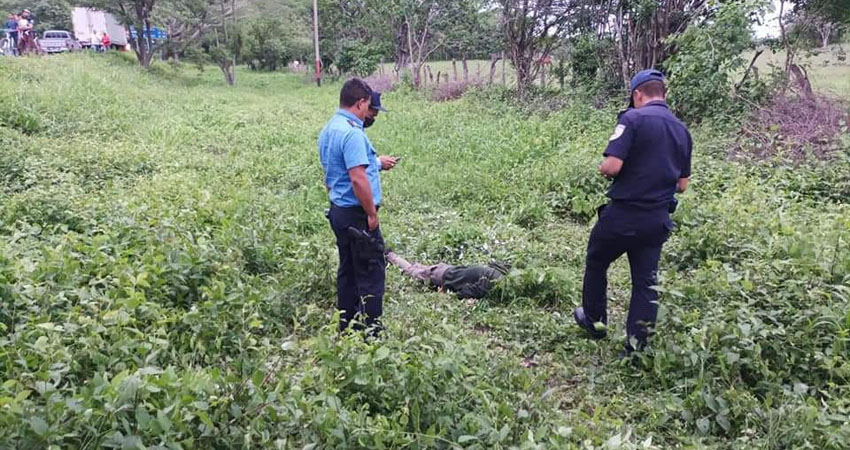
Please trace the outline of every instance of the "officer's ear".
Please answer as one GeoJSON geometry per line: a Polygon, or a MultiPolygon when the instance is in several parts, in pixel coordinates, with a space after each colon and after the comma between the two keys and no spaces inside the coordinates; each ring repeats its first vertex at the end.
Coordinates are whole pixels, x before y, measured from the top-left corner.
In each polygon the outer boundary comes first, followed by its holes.
{"type": "Polygon", "coordinates": [[[368,111],[369,107],[371,104],[371,97],[369,97],[358,100],[357,105],[357,109],[363,111],[368,111]]]}

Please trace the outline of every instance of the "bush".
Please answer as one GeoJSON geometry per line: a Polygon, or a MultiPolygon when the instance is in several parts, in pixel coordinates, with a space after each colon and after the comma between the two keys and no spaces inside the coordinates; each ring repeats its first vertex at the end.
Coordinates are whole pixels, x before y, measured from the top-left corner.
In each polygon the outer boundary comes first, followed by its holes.
{"type": "Polygon", "coordinates": [[[778,95],[768,104],[751,112],[740,133],[735,154],[740,155],[748,155],[760,158],[777,157],[798,161],[806,160],[812,157],[822,159],[834,156],[840,147],[847,144],[841,140],[847,133],[850,128],[850,114],[844,105],[825,97],[816,96],[811,99],[778,95]]]}
{"type": "Polygon", "coordinates": [[[353,74],[361,77],[365,77],[373,74],[376,70],[380,61],[381,54],[378,48],[368,44],[355,41],[344,43],[337,53],[334,62],[340,74],[353,74]]]}

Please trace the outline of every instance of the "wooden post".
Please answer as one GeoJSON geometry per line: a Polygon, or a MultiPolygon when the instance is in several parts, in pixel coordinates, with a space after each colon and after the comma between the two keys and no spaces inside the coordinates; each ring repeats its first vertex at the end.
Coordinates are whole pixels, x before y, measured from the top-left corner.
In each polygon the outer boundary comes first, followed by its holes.
{"type": "Polygon", "coordinates": [[[468,62],[465,55],[464,57],[463,55],[462,59],[463,77],[464,83],[468,83],[469,81],[469,73],[468,62]]]}
{"type": "Polygon", "coordinates": [[[506,74],[506,62],[505,53],[503,50],[502,55],[502,84],[506,86],[507,85],[506,74]]]}
{"type": "Polygon", "coordinates": [[[442,77],[441,71],[438,71],[437,75],[437,79],[436,81],[437,85],[439,85],[441,80],[441,75],[442,77]]]}
{"type": "Polygon", "coordinates": [[[452,59],[452,64],[454,77],[454,81],[458,81],[458,74],[457,67],[457,63],[455,58],[452,59]]]}
{"type": "Polygon", "coordinates": [[[318,13],[317,0],[313,0],[313,27],[315,54],[315,78],[317,86],[321,87],[321,62],[319,45],[318,24],[318,13]]]}

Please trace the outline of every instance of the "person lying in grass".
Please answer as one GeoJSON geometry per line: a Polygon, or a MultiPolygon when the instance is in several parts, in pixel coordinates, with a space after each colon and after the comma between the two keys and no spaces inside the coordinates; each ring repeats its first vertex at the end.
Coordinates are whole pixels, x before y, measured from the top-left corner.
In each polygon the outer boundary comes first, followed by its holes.
{"type": "Polygon", "coordinates": [[[485,265],[462,266],[443,263],[432,265],[426,265],[409,262],[392,251],[386,251],[386,260],[401,269],[406,275],[424,282],[441,291],[446,290],[454,293],[461,299],[481,299],[491,290],[492,282],[507,274],[510,269],[509,265],[495,262],[485,265]]]}

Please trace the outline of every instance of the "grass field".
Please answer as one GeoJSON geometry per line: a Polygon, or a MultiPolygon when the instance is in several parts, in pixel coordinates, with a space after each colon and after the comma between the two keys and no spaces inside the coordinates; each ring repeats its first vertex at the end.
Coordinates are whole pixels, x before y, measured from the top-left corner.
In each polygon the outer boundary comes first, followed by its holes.
{"type": "MultiPolygon", "coordinates": [[[[802,65],[806,69],[813,87],[817,91],[834,97],[846,99],[850,98],[850,60],[841,61],[838,57],[842,46],[846,51],[850,51],[850,45],[845,44],[841,46],[834,45],[825,50],[817,49],[813,51],[801,51],[797,58],[797,63],[802,65]]],[[[785,52],[775,52],[768,50],[757,60],[756,66],[764,74],[768,74],[774,67],[783,68],[785,52]]],[[[745,55],[748,62],[752,57],[752,53],[745,55]]]]}
{"type": "Polygon", "coordinates": [[[384,175],[382,226],[389,246],[413,260],[458,263],[508,261],[515,268],[487,299],[474,304],[423,288],[390,268],[385,303],[387,335],[377,344],[336,336],[334,315],[336,251],[322,211],[327,202],[314,146],[318,132],[335,109],[339,84],[315,88],[294,75],[239,72],[237,88],[225,88],[219,71],[158,67],[146,74],[121,56],[73,55],[0,62],[0,449],[356,448],[843,449],[850,440],[850,155],[846,149],[832,162],[796,166],[728,161],[729,132],[707,123],[696,129],[693,189],[684,195],[662,260],[660,332],[637,367],[618,361],[629,283],[627,262],[621,259],[611,270],[611,338],[590,342],[573,324],[569,313],[579,302],[586,241],[607,183],[595,171],[614,121],[615,112],[575,104],[545,117],[528,117],[484,92],[452,102],[434,103],[403,89],[384,96],[389,109],[368,132],[380,153],[405,156],[398,168],[384,175]]]}
{"type": "MultiPolygon", "coordinates": [[[[825,50],[817,49],[813,51],[801,51],[797,59],[797,63],[805,67],[815,90],[833,97],[846,99],[850,98],[850,60],[840,61],[839,56],[842,47],[847,47],[846,51],[850,51],[850,45],[834,45],[825,50]]],[[[761,75],[766,77],[775,67],[782,68],[784,61],[785,53],[768,50],[757,59],[756,66],[759,70],[761,75]]],[[[484,81],[488,80],[489,75],[490,61],[484,60],[469,60],[468,65],[470,78],[474,80],[479,78],[484,81]]],[[[427,63],[436,78],[437,73],[448,74],[450,80],[454,80],[454,72],[451,61],[435,61],[427,63]]],[[[505,81],[511,87],[515,82],[515,71],[508,61],[505,67],[505,81]]],[[[494,83],[501,84],[502,78],[502,61],[497,63],[494,79],[494,83]]],[[[386,74],[393,75],[394,63],[385,63],[382,68],[386,74]]],[[[557,87],[557,79],[551,75],[546,83],[552,87],[557,87]]],[[[463,74],[461,62],[457,61],[458,78],[462,80],[463,74]]],[[[748,52],[742,56],[748,64],[754,52],[748,52]]],[[[733,81],[737,81],[741,75],[736,75],[733,81]]]]}
{"type": "MultiPolygon", "coordinates": [[[[489,77],[490,64],[490,60],[469,60],[467,63],[470,79],[487,81],[489,77]]],[[[450,81],[454,81],[454,69],[451,61],[431,61],[426,64],[430,69],[436,83],[436,78],[439,72],[443,77],[447,73],[450,81]]],[[[512,65],[508,60],[504,63],[505,81],[508,85],[513,85],[516,79],[516,75],[512,65]]],[[[494,75],[494,83],[502,83],[502,73],[503,61],[498,61],[494,75]]],[[[385,63],[383,66],[384,73],[390,75],[394,75],[393,71],[395,67],[393,63],[385,63]]],[[[458,80],[463,80],[463,70],[462,63],[459,59],[456,63],[458,80]]]]}

